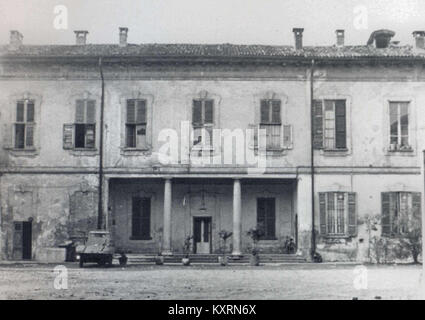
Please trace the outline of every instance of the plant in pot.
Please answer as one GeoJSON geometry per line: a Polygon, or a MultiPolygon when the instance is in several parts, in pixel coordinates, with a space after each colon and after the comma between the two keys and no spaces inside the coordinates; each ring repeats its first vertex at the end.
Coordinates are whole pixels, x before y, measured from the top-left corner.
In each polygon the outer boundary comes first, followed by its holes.
{"type": "Polygon", "coordinates": [[[186,236],[184,242],[183,248],[184,256],[182,259],[182,264],[186,266],[190,265],[190,260],[189,256],[191,248],[191,244],[192,242],[193,236],[186,236]]]}
{"type": "Polygon", "coordinates": [[[164,263],[164,257],[162,254],[162,228],[160,228],[156,230],[156,238],[158,242],[158,248],[157,246],[158,251],[156,256],[155,259],[155,264],[158,265],[163,265],[164,263]]]}
{"type": "Polygon", "coordinates": [[[262,229],[258,226],[257,227],[251,228],[247,233],[247,234],[252,240],[252,245],[250,261],[250,265],[253,266],[258,266],[259,264],[260,259],[259,254],[259,249],[257,248],[257,244],[263,234],[263,233],[262,229]]]}
{"type": "Polygon", "coordinates": [[[225,230],[221,230],[218,234],[221,240],[221,250],[222,255],[218,257],[219,263],[220,265],[225,266],[228,264],[226,253],[226,243],[227,239],[231,237],[233,233],[225,230]]]}

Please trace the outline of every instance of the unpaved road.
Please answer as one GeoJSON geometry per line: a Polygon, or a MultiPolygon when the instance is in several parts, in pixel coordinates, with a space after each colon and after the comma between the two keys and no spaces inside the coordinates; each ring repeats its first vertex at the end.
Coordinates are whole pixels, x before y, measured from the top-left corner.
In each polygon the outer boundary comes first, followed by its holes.
{"type": "MultiPolygon", "coordinates": [[[[80,270],[75,263],[63,264],[67,267],[68,289],[54,289],[54,283],[58,273],[53,271],[56,265],[33,264],[25,265],[0,265],[0,299],[205,299],[351,299],[355,296],[359,299],[374,299],[378,297],[385,299],[411,299],[418,298],[421,273],[421,266],[408,265],[398,266],[366,266],[368,279],[358,277],[361,270],[352,265],[302,264],[258,267],[240,266],[223,267],[215,266],[195,266],[185,267],[177,265],[155,266],[150,265],[140,266],[116,267],[103,269],[93,266],[80,270]],[[367,289],[362,288],[367,282],[367,289]]],[[[65,284],[57,280],[56,284],[65,284]]]]}

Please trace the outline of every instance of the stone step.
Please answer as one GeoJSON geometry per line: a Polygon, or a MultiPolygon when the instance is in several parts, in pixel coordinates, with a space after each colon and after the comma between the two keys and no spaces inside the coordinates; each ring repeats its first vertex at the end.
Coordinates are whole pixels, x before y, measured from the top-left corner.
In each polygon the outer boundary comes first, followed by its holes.
{"type": "MultiPolygon", "coordinates": [[[[301,256],[290,254],[260,254],[260,263],[297,263],[306,262],[306,259],[301,256]]],[[[128,264],[138,264],[155,263],[155,255],[132,254],[128,254],[128,264]]],[[[195,254],[191,254],[189,256],[191,263],[218,263],[219,254],[212,254],[208,255],[204,254],[200,255],[195,254]]],[[[236,257],[228,256],[228,260],[230,264],[248,264],[250,260],[250,255],[248,254],[240,257],[236,257]]],[[[183,254],[177,254],[169,256],[164,256],[164,263],[181,263],[181,261],[184,256],[183,254]]]]}

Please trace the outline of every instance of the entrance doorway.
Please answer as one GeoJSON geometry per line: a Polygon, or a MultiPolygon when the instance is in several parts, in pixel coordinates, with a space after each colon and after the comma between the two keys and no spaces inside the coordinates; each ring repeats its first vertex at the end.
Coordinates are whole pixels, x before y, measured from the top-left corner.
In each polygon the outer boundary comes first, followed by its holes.
{"type": "Polygon", "coordinates": [[[211,252],[212,234],[211,230],[212,222],[211,224],[212,218],[210,217],[194,217],[193,223],[194,229],[194,253],[199,254],[210,254],[211,252]]]}
{"type": "Polygon", "coordinates": [[[24,260],[30,260],[32,257],[32,221],[15,221],[14,224],[13,252],[13,259],[19,260],[23,259],[24,260]]]}

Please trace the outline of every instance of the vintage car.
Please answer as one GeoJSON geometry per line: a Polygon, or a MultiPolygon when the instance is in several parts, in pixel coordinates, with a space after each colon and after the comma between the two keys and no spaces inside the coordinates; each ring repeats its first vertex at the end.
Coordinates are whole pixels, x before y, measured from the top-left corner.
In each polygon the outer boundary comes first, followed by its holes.
{"type": "Polygon", "coordinates": [[[77,260],[79,259],[79,265],[82,269],[84,263],[91,262],[97,263],[98,265],[103,266],[107,265],[111,267],[115,250],[115,249],[111,241],[110,233],[107,231],[90,231],[86,242],[84,245],[80,245],[76,247],[77,260]]]}

